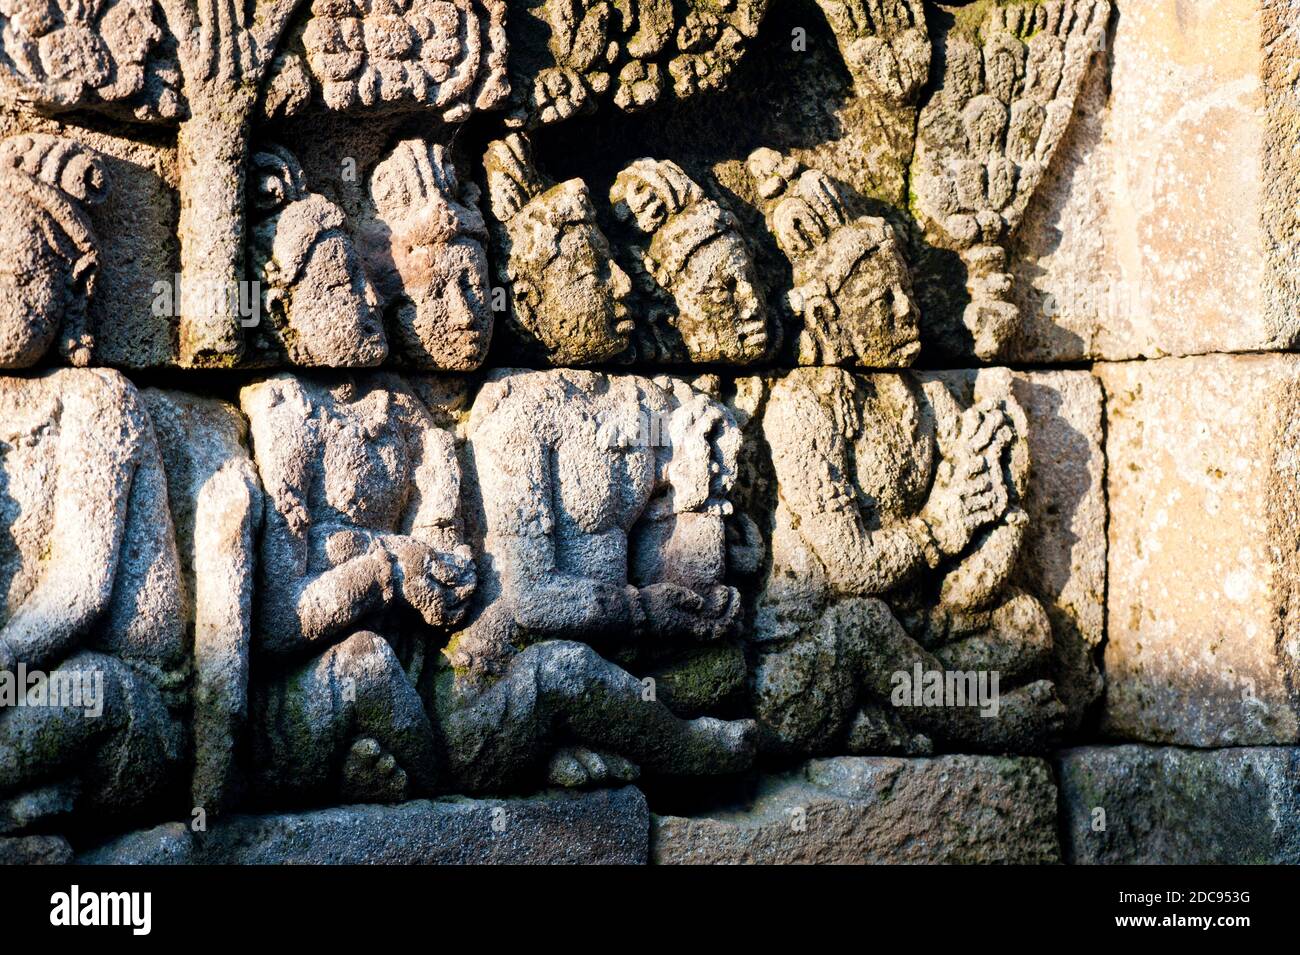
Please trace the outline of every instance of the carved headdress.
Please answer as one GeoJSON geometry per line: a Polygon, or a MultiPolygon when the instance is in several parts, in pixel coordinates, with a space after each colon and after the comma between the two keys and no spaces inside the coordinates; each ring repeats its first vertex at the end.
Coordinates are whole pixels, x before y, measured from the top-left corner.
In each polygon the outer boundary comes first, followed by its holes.
{"type": "Polygon", "coordinates": [[[73,364],[89,364],[92,339],[86,327],[86,310],[99,271],[95,234],[81,205],[102,202],[108,191],[107,171],[100,155],[76,142],[51,135],[19,135],[0,142],[0,214],[10,237],[10,260],[15,268],[42,271],[49,266],[35,260],[50,252],[66,263],[66,291],[58,305],[42,300],[29,281],[4,292],[0,318],[23,325],[12,337],[25,342],[12,354],[0,354],[0,366],[19,367],[32,364],[46,348],[55,329],[33,329],[33,325],[62,323],[61,349],[73,364]]]}

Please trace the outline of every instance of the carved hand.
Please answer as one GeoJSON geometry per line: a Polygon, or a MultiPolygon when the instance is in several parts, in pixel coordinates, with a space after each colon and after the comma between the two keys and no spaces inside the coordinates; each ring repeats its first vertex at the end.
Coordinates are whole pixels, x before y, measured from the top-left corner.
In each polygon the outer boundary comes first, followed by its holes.
{"type": "Polygon", "coordinates": [[[395,536],[386,540],[385,545],[395,560],[403,598],[430,626],[447,626],[456,624],[463,616],[476,584],[476,573],[470,550],[462,545],[452,552],[437,552],[415,538],[395,536]]]}
{"type": "Polygon", "coordinates": [[[1009,499],[1002,463],[1003,452],[1015,435],[1004,410],[985,402],[968,409],[962,416],[961,432],[953,458],[942,463],[934,489],[921,516],[928,525],[939,549],[947,556],[953,556],[963,551],[977,531],[1001,518],[1007,511],[1009,499]]]}
{"type": "Polygon", "coordinates": [[[717,585],[704,594],[671,583],[659,583],[640,588],[640,596],[648,630],[656,636],[667,638],[686,637],[703,641],[722,639],[737,634],[740,623],[741,607],[739,591],[732,587],[717,585]]]}

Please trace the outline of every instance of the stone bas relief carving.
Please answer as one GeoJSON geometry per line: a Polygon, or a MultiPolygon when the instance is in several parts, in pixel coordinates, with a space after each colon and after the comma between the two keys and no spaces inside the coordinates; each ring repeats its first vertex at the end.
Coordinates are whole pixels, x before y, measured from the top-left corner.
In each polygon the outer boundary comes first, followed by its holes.
{"type": "Polygon", "coordinates": [[[1009,297],[1007,247],[1033,194],[1045,174],[1073,114],[1075,102],[1094,54],[1102,48],[1111,7],[1107,0],[1056,0],[1031,6],[995,5],[978,8],[979,22],[959,25],[946,34],[940,87],[921,110],[912,173],[918,215],[932,241],[960,252],[967,270],[970,301],[963,318],[975,354],[985,360],[996,358],[1006,341],[1018,331],[1019,313],[1009,297]]]}
{"type": "Polygon", "coordinates": [[[85,314],[100,266],[95,236],[82,206],[102,200],[109,186],[100,156],[64,138],[40,135],[23,135],[0,141],[0,201],[3,205],[5,263],[0,268],[0,368],[22,368],[36,364],[57,338],[61,354],[73,365],[89,364],[93,343],[85,314]]]}
{"type": "Polygon", "coordinates": [[[1064,718],[1051,672],[1052,631],[1042,606],[1013,576],[1027,532],[1028,422],[1002,376],[982,377],[969,401],[936,377],[810,367],[772,379],[648,377],[568,369],[493,372],[474,394],[464,380],[361,373],[280,374],[243,387],[239,407],[174,391],[137,390],[116,372],[71,369],[0,382],[9,432],[1,449],[7,604],[0,639],[4,665],[103,680],[102,715],[69,705],[6,708],[0,716],[0,807],[54,791],[56,810],[139,816],[181,806],[185,789],[207,811],[327,802],[391,802],[428,794],[529,792],[541,786],[613,785],[642,777],[734,775],[785,754],[1038,750],[1064,718]],[[997,710],[898,703],[894,679],[917,670],[997,672],[997,710]]]}
{"type": "Polygon", "coordinates": [[[399,144],[372,172],[369,191],[376,217],[361,237],[368,270],[389,311],[389,327],[396,340],[400,359],[420,369],[470,372],[480,366],[486,356],[493,328],[484,221],[478,207],[479,189],[472,183],[461,180],[444,147],[409,139],[399,144]]]}
{"type": "MultiPolygon", "coordinates": [[[[520,5],[511,19],[502,0],[445,0],[400,4],[274,0],[230,13],[167,1],[156,8],[119,2],[0,15],[0,97],[50,113],[92,108],[132,122],[178,123],[174,184],[178,191],[179,283],[172,305],[177,360],[181,365],[371,367],[386,360],[420,369],[467,371],[484,361],[490,339],[491,308],[484,239],[490,235],[497,280],[509,295],[505,359],[556,365],[794,363],[905,367],[916,359],[916,310],[903,238],[883,217],[861,214],[861,193],[768,147],[728,160],[746,165],[756,194],[741,199],[720,163],[658,155],[620,160],[621,172],[572,178],[555,186],[534,165],[528,140],[606,97],[630,112],[705,92],[726,104],[725,82],[767,11],[765,2],[520,5]],[[397,142],[355,197],[333,182],[309,183],[297,161],[274,144],[283,121],[316,108],[370,118],[397,142]],[[487,114],[470,139],[490,142],[485,156],[452,166],[459,123],[478,111],[487,114]],[[793,275],[763,274],[758,248],[783,253],[793,275]],[[421,117],[432,135],[400,133],[397,117],[421,117]],[[473,179],[486,181],[491,215],[481,221],[473,179]]],[[[927,342],[984,360],[996,357],[1019,323],[1009,299],[1008,244],[1058,148],[1110,14],[1105,0],[946,7],[931,78],[931,36],[918,0],[820,3],[852,82],[852,96],[897,116],[917,114],[914,154],[905,157],[913,195],[892,222],[914,216],[928,245],[960,253],[970,294],[963,330],[927,328],[927,342]]],[[[64,321],[63,361],[92,363],[94,338],[76,304],[65,317],[52,300],[26,318],[9,317],[5,339],[35,335],[6,366],[31,365],[52,324],[64,321]]],[[[83,261],[94,240],[72,210],[57,215],[83,261]]],[[[92,202],[103,189],[93,186],[73,203],[92,202]]]]}
{"type": "Polygon", "coordinates": [[[512,106],[508,122],[526,127],[558,122],[608,101],[624,112],[642,111],[669,97],[679,99],[724,87],[747,42],[755,37],[768,0],[722,0],[718,2],[646,0],[624,3],[554,0],[529,0],[513,9],[510,24],[512,106]]]}
{"type": "Polygon", "coordinates": [[[918,311],[912,297],[910,275],[891,226],[881,218],[862,216],[852,220],[832,180],[816,170],[802,170],[796,161],[765,148],[751,153],[747,165],[764,205],[765,219],[778,245],[793,267],[793,286],[787,297],[792,313],[803,322],[796,346],[798,364],[856,364],[882,367],[909,366],[920,353],[918,311]]]}
{"type": "Polygon", "coordinates": [[[0,378],[2,507],[5,546],[0,552],[5,595],[0,640],[0,671],[47,673],[54,696],[0,709],[0,793],[9,794],[52,784],[72,787],[79,811],[108,815],[130,811],[161,797],[182,767],[182,722],[188,666],[185,635],[188,601],[182,582],[161,457],[149,417],[134,387],[116,372],[71,369],[32,378],[0,378]]]}
{"type": "Polygon", "coordinates": [[[523,346],[556,364],[592,364],[611,360],[628,349],[634,324],[628,315],[627,299],[632,281],[614,259],[609,243],[599,225],[589,191],[583,180],[575,179],[550,186],[533,165],[529,141],[520,134],[492,143],[483,161],[492,215],[496,219],[493,247],[498,277],[510,289],[510,320],[523,346]]]}
{"type": "MultiPolygon", "coordinates": [[[[0,94],[52,114],[94,108],[124,122],[176,123],[180,280],[228,288],[255,282],[261,321],[245,330],[226,306],[182,304],[175,331],[180,363],[227,370],[140,390],[118,372],[84,367],[98,360],[86,305],[104,288],[106,221],[92,210],[129,162],[86,146],[103,135],[51,122],[0,142],[9,264],[0,270],[0,369],[34,369],[0,379],[0,675],[32,671],[103,687],[86,705],[0,706],[0,833],[68,831],[97,838],[139,823],[207,814],[643,784],[714,800],[797,758],[828,754],[1039,753],[1076,725],[1097,693],[1093,630],[1062,631],[1089,599],[1066,547],[1039,547],[1039,522],[1074,533],[1065,470],[1092,436],[1040,440],[1058,405],[1007,371],[909,372],[931,337],[908,259],[924,244],[962,255],[972,280],[966,326],[978,357],[994,357],[1017,325],[1004,285],[1008,244],[1060,140],[1109,6],[1093,0],[968,6],[934,42],[919,1],[818,0],[855,97],[881,102],[893,118],[920,113],[908,210],[866,193],[837,156],[776,132],[677,156],[663,127],[687,116],[683,99],[728,101],[727,81],[759,29],[766,2],[514,4],[493,0],[381,2],[271,0],[238,9],[118,4],[0,12],[0,94]],[[331,174],[300,135],[316,108],[367,118],[321,126],[367,141],[355,177],[331,174]],[[931,705],[898,687],[934,674],[973,674],[978,705],[931,705]],[[597,120],[629,133],[610,156],[560,155],[597,120]],[[1035,484],[1030,439],[1054,475],[1050,508],[1035,484]],[[622,116],[656,107],[665,122],[622,116]]],[[[1069,424],[1084,421],[1091,394],[1073,378],[1069,424]]]]}
{"type": "Polygon", "coordinates": [[[759,659],[752,688],[753,704],[774,746],[802,752],[840,746],[863,751],[926,752],[935,744],[990,751],[1042,748],[1065,716],[1047,672],[1053,636],[1041,604],[1008,584],[1026,532],[1027,518],[1022,503],[1029,470],[1025,416],[1010,394],[989,395],[963,410],[942,383],[896,374],[856,375],[836,368],[799,369],[770,384],[761,421],[755,424],[770,449],[777,501],[771,517],[771,567],[758,602],[753,638],[759,659]],[[897,706],[896,675],[969,671],[999,674],[999,715],[989,719],[972,706],[897,706]]]}
{"type": "Polygon", "coordinates": [[[6,9],[0,16],[0,96],[10,105],[29,105],[53,114],[76,108],[98,109],[139,122],[179,124],[177,151],[180,257],[183,311],[177,318],[180,364],[230,366],[244,352],[237,291],[245,279],[245,179],[253,121],[262,113],[272,117],[300,112],[313,99],[313,76],[326,109],[354,112],[421,111],[443,122],[460,122],[475,110],[497,107],[506,97],[504,3],[499,0],[451,0],[376,8],[348,3],[316,3],[293,39],[284,37],[301,0],[267,0],[253,4],[190,4],[169,0],[156,6],[120,0],[115,3],[48,5],[6,9]],[[301,41],[310,70],[290,47],[301,41]]]}
{"type": "Polygon", "coordinates": [[[765,356],[769,342],[765,301],[757,282],[755,267],[733,216],[707,197],[675,162],[640,159],[619,173],[609,195],[615,216],[627,222],[636,235],[629,248],[632,273],[647,299],[638,310],[644,321],[638,337],[637,358],[644,361],[713,362],[745,365],[765,356]]]}

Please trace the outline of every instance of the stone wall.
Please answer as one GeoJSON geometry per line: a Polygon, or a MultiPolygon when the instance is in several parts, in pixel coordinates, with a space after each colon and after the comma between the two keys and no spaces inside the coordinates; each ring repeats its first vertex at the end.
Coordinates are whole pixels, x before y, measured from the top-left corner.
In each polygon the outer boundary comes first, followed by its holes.
{"type": "Polygon", "coordinates": [[[114,1],[0,12],[0,432],[0,862],[1070,863],[1300,861],[1300,650],[1292,583],[1300,577],[1300,368],[1296,361],[1296,7],[1281,0],[724,0],[581,0],[264,0],[223,16],[176,2],[114,1]]]}

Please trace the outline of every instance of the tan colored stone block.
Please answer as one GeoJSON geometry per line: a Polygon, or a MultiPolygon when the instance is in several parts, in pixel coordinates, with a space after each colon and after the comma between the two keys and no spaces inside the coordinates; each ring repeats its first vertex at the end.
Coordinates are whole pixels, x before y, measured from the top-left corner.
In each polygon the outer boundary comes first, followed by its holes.
{"type": "Polygon", "coordinates": [[[1300,318],[1295,314],[1298,170],[1300,159],[1293,147],[1300,124],[1293,90],[1300,9],[1275,0],[1116,0],[1106,68],[1095,71],[1082,95],[1069,140],[1026,216],[1014,261],[1022,315],[1021,335],[1010,346],[1013,360],[1119,359],[1291,347],[1300,333],[1300,318]]]}
{"type": "Polygon", "coordinates": [[[1108,641],[1105,653],[1107,687],[1106,730],[1124,738],[1202,746],[1220,746],[1295,742],[1300,722],[1295,680],[1300,671],[1300,628],[1296,625],[1300,555],[1300,356],[1215,356],[1096,366],[1107,393],[1109,528],[1108,641]]]}

